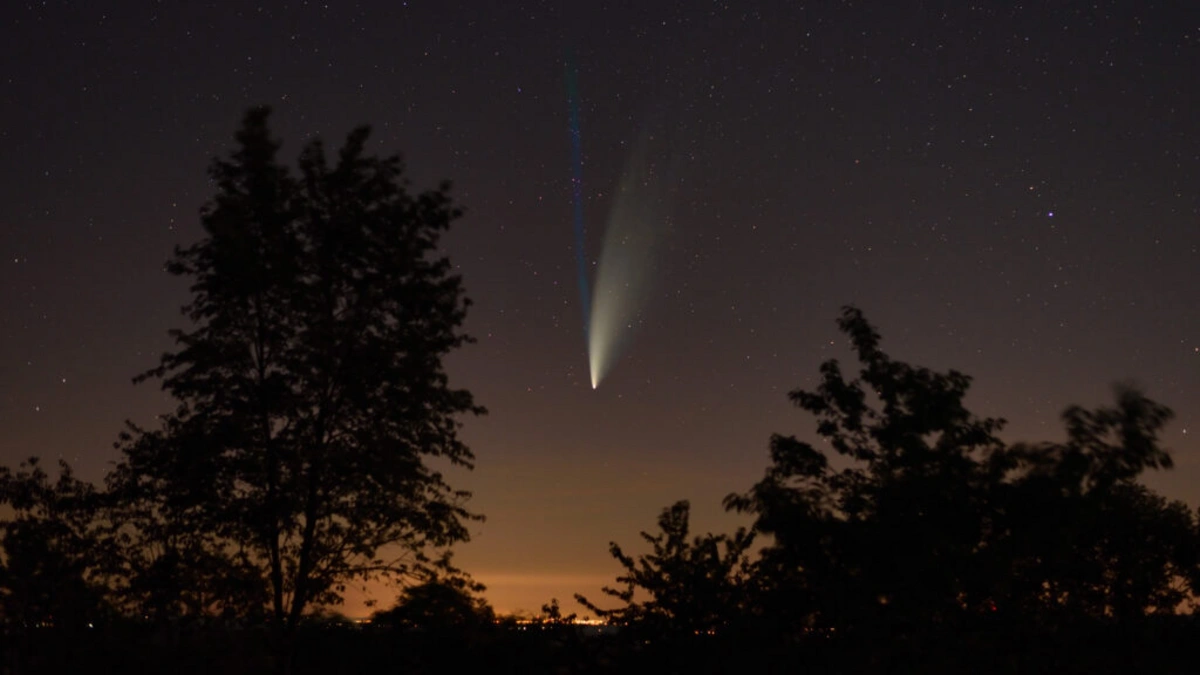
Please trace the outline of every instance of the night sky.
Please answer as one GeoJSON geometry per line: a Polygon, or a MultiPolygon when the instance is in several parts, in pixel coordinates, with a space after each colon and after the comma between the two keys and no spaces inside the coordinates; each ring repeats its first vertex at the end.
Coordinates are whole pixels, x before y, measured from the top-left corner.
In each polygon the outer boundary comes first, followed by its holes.
{"type": "MultiPolygon", "coordinates": [[[[1178,414],[1165,436],[1178,468],[1147,480],[1166,495],[1200,505],[1200,237],[1200,13],[1190,0],[1068,3],[950,2],[560,2],[141,2],[3,3],[0,77],[0,461],[11,465],[30,455],[68,459],[88,479],[101,480],[124,418],[147,424],[174,407],[154,383],[130,384],[170,346],[167,329],[182,326],[187,284],[162,269],[173,247],[199,238],[198,210],[215,192],[205,172],[212,157],[226,154],[245,108],[268,103],[288,162],[316,134],[335,147],[359,123],[373,125],[373,151],[403,153],[417,189],[447,177],[466,212],[445,242],[474,301],[466,329],[479,340],[448,361],[452,384],[470,389],[491,414],[466,421],[464,435],[479,459],[474,473],[452,472],[450,484],[474,490],[473,508],[486,515],[455,560],[484,584],[497,611],[534,610],[551,598],[596,593],[619,569],[606,552],[611,539],[639,552],[637,533],[677,498],[692,500],[694,530],[727,530],[745,521],[721,512],[721,497],[748,488],[764,471],[772,431],[811,437],[812,421],[787,402],[788,390],[814,385],[820,361],[849,354],[834,322],[841,304],[856,303],[883,334],[885,351],[900,360],[975,376],[968,404],[979,414],[1006,417],[1009,440],[1061,440],[1057,416],[1068,404],[1104,405],[1113,382],[1131,378],[1178,414]],[[622,329],[626,346],[597,390],[592,390],[576,272],[571,104],[577,102],[587,266],[593,282],[605,230],[630,209],[654,219],[635,288],[640,304],[622,329]]],[[[345,611],[365,613],[357,596],[345,611]]]]}

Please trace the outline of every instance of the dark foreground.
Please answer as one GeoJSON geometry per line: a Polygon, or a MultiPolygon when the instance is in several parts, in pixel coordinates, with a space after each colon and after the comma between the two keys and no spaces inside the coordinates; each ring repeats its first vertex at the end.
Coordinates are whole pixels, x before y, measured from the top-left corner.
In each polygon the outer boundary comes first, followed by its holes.
{"type": "MultiPolygon", "coordinates": [[[[540,627],[499,627],[466,633],[402,631],[353,626],[306,627],[297,638],[291,672],[297,675],[353,673],[584,673],[593,674],[664,673],[988,673],[1195,673],[1200,662],[1195,651],[1200,625],[1191,618],[1149,620],[1135,630],[1096,625],[1043,631],[997,624],[984,628],[912,635],[891,634],[857,638],[809,635],[787,641],[758,634],[698,636],[652,639],[627,633],[600,635],[595,630],[568,626],[540,627]]],[[[4,635],[0,673],[281,673],[268,633],[259,629],[165,628],[128,626],[67,632],[43,628],[4,635]]]]}

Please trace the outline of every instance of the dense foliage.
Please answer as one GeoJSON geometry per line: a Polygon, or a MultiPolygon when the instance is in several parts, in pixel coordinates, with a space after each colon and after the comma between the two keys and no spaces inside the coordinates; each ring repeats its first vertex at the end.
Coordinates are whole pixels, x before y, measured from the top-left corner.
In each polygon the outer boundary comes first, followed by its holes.
{"type": "Polygon", "coordinates": [[[143,507],[129,522],[138,537],[163,546],[162,555],[139,568],[169,572],[181,557],[241,582],[211,598],[223,607],[266,608],[274,623],[293,628],[310,604],[335,604],[349,579],[413,572],[425,562],[425,551],[466,539],[464,493],[452,491],[424,458],[470,467],[473,455],[457,438],[458,415],[481,412],[467,391],[449,388],[441,357],[468,340],[459,330],[467,308],[459,278],[436,250],[440,235],[458,214],[443,190],[409,195],[398,159],[365,155],[367,129],[353,131],[332,166],[318,140],[302,150],[298,179],[278,163],[264,108],[247,114],[232,158],[215,162],[211,173],[219,192],[202,214],[206,238],[176,252],[168,271],[192,279],[193,302],[184,309],[194,328],[172,332],[180,350],[163,355],[162,364],[141,378],[156,377],[180,404],[157,431],[133,428],[122,439],[123,460],[111,477],[112,491],[143,507]]]}
{"type": "MultiPolygon", "coordinates": [[[[1171,468],[1171,458],[1157,436],[1173,414],[1129,385],[1117,385],[1114,405],[1093,410],[1071,407],[1063,415],[1065,442],[1005,444],[998,436],[1004,420],[976,417],[964,405],[971,378],[954,371],[940,373],[895,361],[880,349],[880,336],[857,309],[845,308],[839,323],[860,362],[857,377],[849,378],[835,359],[823,363],[817,388],[791,392],[791,401],[815,418],[818,445],[780,434],[770,438],[771,463],[762,479],[749,490],[726,498],[727,508],[753,516],[752,533],[766,543],[747,567],[718,564],[715,536],[686,543],[686,502],[667,510],[660,519],[661,535],[643,534],[654,550],[635,561],[613,543],[612,554],[628,572],[618,579],[626,588],[604,591],[624,604],[599,614],[631,628],[664,636],[719,626],[727,636],[794,655],[833,652],[850,663],[878,669],[901,663],[916,670],[996,669],[1014,672],[1052,658],[1063,664],[1091,662],[1078,652],[1080,643],[1103,635],[1108,644],[1093,653],[1135,655],[1149,637],[1190,631],[1188,613],[1197,588],[1197,520],[1185,504],[1164,499],[1136,481],[1146,469],[1171,468]],[[696,624],[697,604],[715,596],[740,599],[721,605],[720,622],[696,624]],[[1006,649],[1006,659],[977,663],[972,653],[1006,649]],[[720,579],[722,593],[713,595],[713,579],[720,579]]],[[[1148,661],[1109,660],[1123,669],[1148,661]]],[[[1159,651],[1153,657],[1175,659],[1182,653],[1159,651]]],[[[729,543],[746,542],[749,535],[739,532],[729,543]]]]}
{"type": "Polygon", "coordinates": [[[466,492],[452,490],[436,467],[472,467],[473,454],[457,437],[462,415],[483,413],[468,391],[450,387],[441,360],[470,339],[460,330],[469,303],[448,259],[438,252],[440,237],[459,214],[446,188],[410,194],[399,159],[367,154],[368,129],[355,130],[332,161],[318,140],[302,148],[297,175],[278,161],[279,143],[269,134],[267,108],[247,113],[232,156],[214,162],[210,173],[217,192],[200,216],[205,236],[194,245],[177,249],[166,269],[191,281],[190,327],[171,331],[177,348],[135,381],[158,379],[177,405],[153,430],[130,424],[117,443],[121,456],[102,491],[76,481],[67,469],[55,484],[38,468],[0,474],[1,497],[16,513],[4,522],[3,611],[10,624],[66,625],[94,616],[94,604],[154,622],[222,619],[244,625],[269,623],[280,636],[294,632],[310,608],[339,603],[346,583],[384,576],[413,577],[448,567],[445,547],[467,538],[466,492]]]}

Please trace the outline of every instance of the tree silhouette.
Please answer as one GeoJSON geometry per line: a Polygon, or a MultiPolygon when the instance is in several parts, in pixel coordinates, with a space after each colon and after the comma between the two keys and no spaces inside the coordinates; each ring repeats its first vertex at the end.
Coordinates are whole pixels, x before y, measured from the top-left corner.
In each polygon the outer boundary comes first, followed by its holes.
{"type": "Polygon", "coordinates": [[[374,614],[373,622],[385,625],[443,633],[459,633],[480,628],[491,624],[494,619],[494,610],[482,599],[473,594],[485,590],[483,586],[460,576],[455,576],[432,578],[404,589],[393,608],[374,614]]]}
{"type": "Polygon", "coordinates": [[[367,128],[355,129],[331,164],[319,140],[302,149],[297,178],[277,160],[278,143],[268,131],[268,109],[248,111],[237,137],[238,148],[229,158],[215,161],[210,172],[218,192],[202,212],[203,240],[175,252],[167,270],[191,280],[190,328],[171,331],[178,348],[136,381],[157,377],[179,404],[158,430],[131,427],[118,444],[124,455],[109,487],[141,503],[140,514],[125,521],[136,543],[159,542],[164,580],[172,578],[171,562],[202,551],[212,579],[222,570],[238,570],[238,592],[220,591],[218,601],[250,602],[243,612],[264,607],[279,635],[292,632],[308,608],[337,602],[348,580],[414,573],[434,563],[426,552],[467,538],[465,492],[453,491],[427,459],[470,468],[474,456],[456,435],[461,414],[483,413],[467,391],[450,387],[442,366],[443,356],[470,340],[460,329],[467,306],[460,279],[437,250],[440,237],[459,213],[446,194],[447,186],[411,196],[398,158],[366,155],[367,128]]]}
{"type": "Polygon", "coordinates": [[[1192,516],[1184,503],[1168,501],[1135,482],[1146,468],[1171,468],[1171,455],[1158,444],[1158,433],[1172,415],[1170,410],[1150,400],[1129,384],[1115,387],[1115,405],[1090,411],[1073,406],[1062,414],[1068,437],[1065,443],[1018,444],[1010,449],[1011,475],[1004,488],[1003,527],[997,529],[995,548],[1008,552],[1006,601],[1043,620],[1057,623],[1070,616],[1112,619],[1126,624],[1152,614],[1172,613],[1187,597],[1185,582],[1195,549],[1192,516]]]}
{"type": "Polygon", "coordinates": [[[641,536],[652,548],[652,552],[633,558],[625,553],[616,542],[610,544],[610,553],[626,570],[617,580],[624,588],[604,587],[601,592],[625,604],[614,609],[602,609],[578,593],[575,599],[607,621],[657,635],[685,635],[719,630],[740,616],[744,583],[749,567],[747,553],[754,536],[741,528],[732,536],[707,534],[689,539],[689,502],[681,501],[663,510],[658,519],[660,533],[653,535],[642,531],[641,536]]]}
{"type": "MultiPolygon", "coordinates": [[[[157,623],[207,619],[215,617],[244,619],[258,623],[265,615],[265,579],[244,550],[230,550],[226,539],[213,530],[194,526],[204,519],[210,495],[194,489],[178,489],[176,479],[168,473],[135,472],[135,467],[124,461],[107,476],[107,496],[110,536],[119,555],[122,584],[118,590],[127,611],[157,623]]],[[[186,453],[169,454],[172,448],[181,448],[188,440],[169,431],[177,421],[167,418],[163,431],[149,432],[134,428],[122,434],[122,443],[138,442],[140,453],[175,459],[186,458],[186,453]]]]}
{"type": "Polygon", "coordinates": [[[760,568],[778,592],[764,598],[769,610],[790,617],[795,624],[816,630],[865,628],[901,615],[928,623],[947,623],[964,609],[981,606],[987,595],[979,586],[974,554],[989,525],[986,507],[997,474],[993,461],[1003,446],[995,435],[1004,421],[973,416],[962,404],[971,379],[955,370],[944,374],[894,361],[879,348],[880,336],[857,309],[846,307],[839,321],[863,366],[858,378],[847,381],[835,359],[821,365],[822,381],[814,392],[797,390],[788,395],[795,404],[818,417],[817,432],[850,465],[836,471],[823,453],[794,437],[774,436],[771,441],[771,465],[766,475],[748,494],[727,497],[727,507],[756,514],[756,529],[773,537],[773,544],[764,550],[760,568]]]}
{"type": "Polygon", "coordinates": [[[575,613],[565,615],[563,614],[557,598],[553,598],[547,603],[543,604],[539,615],[534,619],[536,623],[546,626],[567,626],[573,624],[577,617],[575,613]]]}
{"type": "Polygon", "coordinates": [[[726,507],[755,515],[755,531],[771,537],[755,567],[756,610],[799,633],[879,636],[911,645],[988,621],[1007,620],[1010,625],[1063,626],[1074,620],[1108,620],[1126,624],[1152,613],[1170,613],[1186,596],[1185,582],[1195,561],[1193,518],[1183,503],[1170,503],[1135,482],[1144,469],[1171,467],[1170,454],[1159,445],[1157,434],[1172,414],[1130,386],[1117,387],[1116,406],[1089,411],[1074,406],[1063,414],[1068,439],[1065,443],[1007,446],[996,437],[1004,421],[974,416],[963,404],[971,378],[952,370],[942,374],[893,360],[880,349],[880,336],[856,308],[846,307],[839,321],[862,365],[856,378],[846,379],[836,359],[823,363],[818,388],[791,392],[790,399],[817,419],[816,433],[840,458],[832,463],[827,453],[792,436],[771,438],[771,463],[764,477],[746,493],[728,496],[726,507]]]}
{"type": "Polygon", "coordinates": [[[109,618],[113,612],[107,597],[108,572],[106,552],[95,516],[99,497],[91,485],[76,478],[68,465],[62,462],[57,480],[51,480],[36,457],[22,463],[15,473],[6,467],[0,467],[0,503],[11,509],[12,515],[0,521],[0,540],[4,553],[0,563],[0,622],[17,631],[38,627],[79,629],[109,618]]]}

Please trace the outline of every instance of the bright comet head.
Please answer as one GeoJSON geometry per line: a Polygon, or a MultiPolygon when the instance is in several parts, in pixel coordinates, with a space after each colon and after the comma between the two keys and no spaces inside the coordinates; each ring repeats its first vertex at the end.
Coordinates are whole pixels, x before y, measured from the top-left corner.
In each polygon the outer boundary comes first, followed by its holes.
{"type": "Polygon", "coordinates": [[[640,314],[649,295],[655,250],[668,230],[667,195],[650,152],[650,135],[645,131],[632,152],[614,196],[606,227],[590,303],[590,316],[586,332],[591,380],[594,390],[610,372],[629,341],[634,327],[640,323],[640,314]]]}

